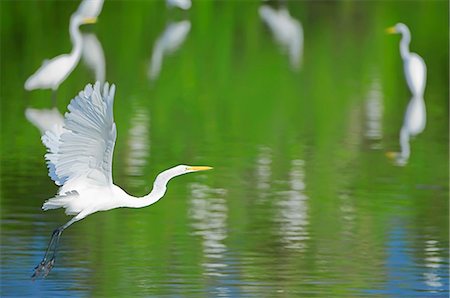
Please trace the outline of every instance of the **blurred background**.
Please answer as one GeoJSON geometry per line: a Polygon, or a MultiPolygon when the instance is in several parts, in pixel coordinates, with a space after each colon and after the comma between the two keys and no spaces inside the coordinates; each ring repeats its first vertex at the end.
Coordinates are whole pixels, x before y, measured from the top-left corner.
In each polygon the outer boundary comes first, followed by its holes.
{"type": "Polygon", "coordinates": [[[1,210],[1,296],[104,296],[283,297],[301,296],[331,297],[371,296],[380,297],[448,297],[449,221],[449,22],[447,1],[310,1],[279,2],[193,0],[190,9],[175,8],[162,1],[105,1],[96,24],[80,26],[86,45],[92,45],[57,90],[55,102],[51,90],[24,90],[24,83],[46,60],[72,50],[69,28],[70,16],[78,9],[79,1],[2,1],[1,6],[1,210]],[[41,212],[41,204],[58,190],[47,174],[38,122],[51,119],[47,112],[63,116],[70,100],[87,84],[103,78],[117,86],[114,110],[118,133],[113,166],[114,182],[133,195],[141,196],[150,192],[155,175],[176,164],[202,164],[214,166],[214,171],[178,178],[170,183],[166,196],[154,206],[142,209],[119,209],[95,214],[68,229],[62,237],[57,263],[46,280],[31,281],[30,276],[45,250],[52,230],[68,220],[62,210],[41,212]],[[427,121],[425,130],[410,141],[410,158],[399,162],[388,153],[401,151],[399,134],[411,95],[406,84],[399,49],[400,35],[387,35],[385,29],[399,22],[407,24],[412,33],[411,50],[424,58],[428,70],[425,94],[427,121]]]}

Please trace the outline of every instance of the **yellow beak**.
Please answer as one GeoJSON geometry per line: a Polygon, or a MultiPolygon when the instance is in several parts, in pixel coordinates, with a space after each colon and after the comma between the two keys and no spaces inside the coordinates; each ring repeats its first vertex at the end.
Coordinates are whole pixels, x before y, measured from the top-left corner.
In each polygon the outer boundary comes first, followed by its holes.
{"type": "Polygon", "coordinates": [[[385,153],[386,157],[390,158],[388,159],[392,159],[396,158],[397,154],[398,153],[390,151],[385,153]]]}
{"type": "Polygon", "coordinates": [[[83,24],[93,24],[97,22],[97,18],[95,17],[91,17],[87,18],[84,18],[83,20],[83,24]]]}
{"type": "Polygon", "coordinates": [[[196,171],[202,171],[214,169],[212,167],[206,166],[192,166],[187,168],[189,169],[187,170],[196,171]]]}
{"type": "Polygon", "coordinates": [[[386,33],[390,34],[394,34],[398,32],[396,31],[395,27],[390,27],[386,29],[386,33]]]}

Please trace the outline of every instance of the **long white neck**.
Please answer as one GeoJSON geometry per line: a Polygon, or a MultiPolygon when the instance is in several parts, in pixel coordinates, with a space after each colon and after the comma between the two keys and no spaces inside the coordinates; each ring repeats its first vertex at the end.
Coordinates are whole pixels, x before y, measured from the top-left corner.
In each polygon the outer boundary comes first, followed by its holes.
{"type": "Polygon", "coordinates": [[[72,50],[70,54],[71,57],[76,61],[80,59],[82,50],[82,36],[80,30],[79,31],[80,22],[73,16],[71,19],[69,28],[70,36],[72,43],[72,50]]]}
{"type": "Polygon", "coordinates": [[[411,39],[410,31],[405,28],[406,29],[401,31],[402,35],[402,38],[400,44],[400,51],[402,59],[405,59],[409,57],[410,53],[409,47],[411,39]]]}
{"type": "Polygon", "coordinates": [[[140,208],[145,207],[151,205],[155,203],[163,197],[167,189],[167,184],[169,180],[181,174],[182,173],[174,173],[173,169],[170,169],[163,172],[158,175],[154,182],[152,191],[147,195],[143,197],[137,198],[128,198],[125,203],[125,207],[136,208],[140,208]]]}

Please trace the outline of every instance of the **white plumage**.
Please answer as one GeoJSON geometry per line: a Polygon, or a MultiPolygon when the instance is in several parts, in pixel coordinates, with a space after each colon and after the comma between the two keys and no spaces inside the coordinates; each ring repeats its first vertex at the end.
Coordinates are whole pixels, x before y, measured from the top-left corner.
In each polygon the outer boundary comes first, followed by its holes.
{"type": "Polygon", "coordinates": [[[402,38],[400,42],[400,52],[404,65],[404,74],[409,88],[411,92],[414,97],[423,97],[426,83],[426,65],[423,59],[417,53],[410,52],[409,47],[411,40],[411,36],[409,28],[405,24],[401,23],[397,23],[395,26],[387,29],[388,33],[392,34],[397,33],[402,35],[402,38]]]}
{"type": "Polygon", "coordinates": [[[147,206],[156,202],[165,194],[168,181],[174,177],[187,173],[211,169],[212,167],[179,165],[160,173],[155,180],[152,191],[146,196],[138,198],[129,195],[119,187],[113,184],[112,175],[112,168],[113,152],[116,139],[116,128],[113,117],[113,107],[115,87],[105,83],[103,89],[98,81],[94,87],[87,85],[70,103],[64,121],[64,126],[57,129],[48,130],[41,139],[49,151],[45,156],[47,163],[50,177],[60,188],[57,195],[44,203],[43,210],[65,208],[66,214],[75,216],[73,218],[54,232],[47,251],[42,261],[35,269],[34,277],[39,276],[42,272],[45,277],[53,266],[57,245],[61,234],[65,228],[91,214],[98,211],[104,211],[121,207],[139,208],[147,206]],[[52,254],[50,259],[46,258],[51,250],[52,254]]]}

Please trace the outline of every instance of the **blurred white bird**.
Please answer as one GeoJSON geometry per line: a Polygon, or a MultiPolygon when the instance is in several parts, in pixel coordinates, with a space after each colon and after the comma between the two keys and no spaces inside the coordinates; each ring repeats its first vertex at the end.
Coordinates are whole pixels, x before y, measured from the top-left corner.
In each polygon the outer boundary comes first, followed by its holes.
{"type": "Polygon", "coordinates": [[[62,54],[50,60],[45,60],[40,68],[31,76],[27,79],[24,86],[26,90],[43,89],[51,89],[55,92],[59,86],[68,76],[73,70],[79,61],[82,49],[82,38],[78,27],[83,24],[91,24],[96,22],[96,18],[85,18],[77,14],[72,14],[70,22],[70,36],[72,41],[73,47],[70,54],[62,54]]]}
{"type": "Polygon", "coordinates": [[[148,73],[149,79],[153,81],[158,77],[160,73],[164,55],[172,53],[178,49],[185,40],[191,28],[191,24],[189,20],[185,20],[177,22],[168,24],[165,30],[159,38],[157,39],[153,48],[152,56],[150,64],[148,73]]]}
{"type": "Polygon", "coordinates": [[[267,5],[262,5],[259,9],[259,14],[261,18],[267,25],[271,31],[276,41],[283,49],[287,50],[291,66],[294,69],[299,69],[301,63],[303,52],[303,29],[301,23],[290,15],[288,10],[284,8],[279,9],[278,11],[267,5]]]}
{"type": "Polygon", "coordinates": [[[188,10],[191,6],[191,0],[166,0],[167,5],[170,7],[177,7],[184,10],[188,10]]]}
{"type": "Polygon", "coordinates": [[[63,126],[64,120],[63,116],[55,106],[54,108],[50,109],[39,109],[27,108],[25,111],[25,115],[28,121],[38,128],[41,134],[44,135],[47,130],[58,129],[63,126]]]}
{"type": "Polygon", "coordinates": [[[178,165],[159,174],[154,181],[152,191],[144,197],[133,197],[112,182],[112,164],[114,147],[116,139],[116,127],[113,116],[113,105],[115,86],[105,83],[102,90],[98,81],[93,88],[90,84],[73,99],[68,107],[69,112],[65,116],[63,128],[57,133],[49,129],[41,139],[48,150],[46,157],[50,178],[60,187],[56,196],[46,201],[43,205],[42,210],[64,208],[67,215],[72,215],[73,218],[53,232],[48,248],[41,262],[36,267],[32,277],[46,276],[54,265],[57,247],[61,234],[67,227],[93,213],[122,207],[137,208],[145,207],[155,203],[165,194],[169,180],[183,174],[211,169],[211,167],[178,165]]]}
{"type": "Polygon", "coordinates": [[[411,35],[409,29],[404,23],[398,23],[393,27],[386,29],[388,33],[392,34],[397,33],[401,34],[402,36],[400,44],[400,51],[401,55],[404,65],[404,72],[407,83],[409,88],[411,92],[414,97],[423,97],[426,83],[426,65],[423,59],[417,53],[410,52],[409,47],[411,39],[411,35]]]}
{"type": "Polygon", "coordinates": [[[403,124],[400,133],[400,142],[401,152],[388,152],[387,156],[394,159],[398,165],[405,165],[410,157],[410,138],[419,134],[423,131],[426,125],[426,108],[424,100],[424,93],[426,82],[426,65],[423,59],[418,54],[410,52],[409,47],[411,36],[409,29],[404,23],[398,23],[393,27],[386,29],[387,32],[392,34],[399,33],[403,36],[400,43],[400,51],[404,66],[404,74],[409,88],[412,94],[412,98],[409,102],[405,112],[403,124]]]}
{"type": "Polygon", "coordinates": [[[94,72],[95,76],[95,80],[101,83],[105,82],[105,58],[102,46],[95,34],[91,33],[82,33],[83,40],[82,45],[83,43],[82,58],[83,62],[94,72]]]}

